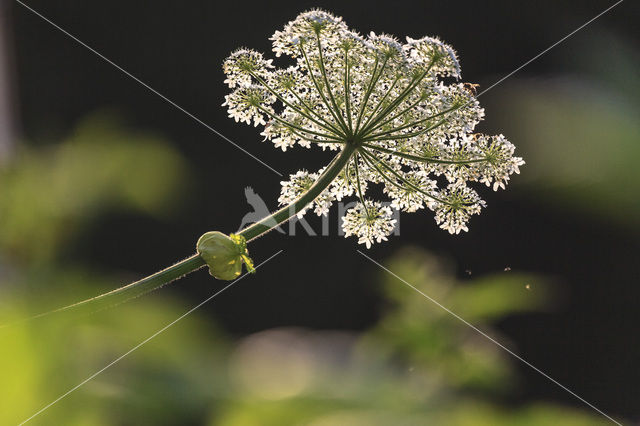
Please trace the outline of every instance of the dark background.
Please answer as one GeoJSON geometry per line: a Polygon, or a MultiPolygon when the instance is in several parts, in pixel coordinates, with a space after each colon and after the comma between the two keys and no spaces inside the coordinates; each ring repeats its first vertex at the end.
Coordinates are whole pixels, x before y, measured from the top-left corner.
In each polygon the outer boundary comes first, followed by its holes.
{"type": "MultiPolygon", "coordinates": [[[[318,5],[342,16],[353,29],[416,37],[436,34],[456,48],[461,59],[464,81],[480,83],[482,90],[611,5],[608,1],[478,2],[368,2],[358,1],[220,2],[112,1],[106,2],[29,0],[27,4],[285,175],[303,167],[314,170],[327,162],[330,154],[296,149],[283,153],[262,141],[255,128],[234,124],[221,106],[226,90],[220,64],[230,51],[243,45],[270,52],[269,36],[299,12],[318,5]]],[[[469,234],[454,237],[438,229],[430,214],[404,214],[401,219],[401,236],[373,248],[366,254],[381,260],[409,242],[456,260],[460,277],[500,271],[507,267],[554,276],[562,296],[550,312],[507,318],[499,327],[521,356],[609,414],[639,419],[640,345],[638,335],[640,290],[637,260],[640,254],[638,232],[600,218],[571,213],[546,202],[543,194],[516,185],[505,192],[482,191],[490,208],[472,220],[469,234]]],[[[45,145],[65,136],[86,113],[107,108],[122,114],[131,125],[155,131],[171,140],[188,159],[194,179],[184,202],[170,218],[160,221],[133,214],[105,214],[82,239],[69,246],[63,260],[146,274],[190,254],[199,235],[208,230],[235,231],[248,208],[242,190],[251,185],[273,208],[282,179],[17,3],[6,1],[10,46],[14,56],[14,98],[18,106],[18,133],[31,144],[45,145]]],[[[222,302],[203,308],[232,333],[243,334],[276,326],[295,325],[323,329],[363,329],[376,320],[382,301],[370,284],[373,266],[354,250],[363,247],[335,235],[337,220],[333,210],[330,237],[286,237],[275,232],[252,243],[251,250],[257,263],[281,248],[285,252],[260,272],[261,278],[244,283],[226,294],[222,302]]],[[[637,47],[639,6],[628,0],[518,73],[518,77],[581,72],[572,55],[577,46],[587,45],[599,31],[613,33],[637,47]]],[[[582,406],[579,401],[521,363],[524,382],[513,402],[532,397],[582,406]]],[[[163,291],[200,300],[215,286],[202,271],[163,291]]],[[[487,119],[478,129],[492,134],[501,131],[492,119],[509,107],[495,101],[502,89],[499,85],[480,99],[487,108],[487,119]]],[[[321,221],[311,217],[310,224],[318,231],[321,221]]],[[[425,309],[436,309],[425,302],[425,309]]]]}

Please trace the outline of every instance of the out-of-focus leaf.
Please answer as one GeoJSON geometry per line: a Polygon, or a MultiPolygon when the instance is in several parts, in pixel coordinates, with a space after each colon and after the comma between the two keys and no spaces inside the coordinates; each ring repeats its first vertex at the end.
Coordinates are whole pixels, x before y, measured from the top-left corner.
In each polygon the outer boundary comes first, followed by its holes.
{"type": "MultiPolygon", "coordinates": [[[[96,425],[139,424],[183,424],[190,420],[195,423],[212,408],[212,400],[217,400],[228,386],[224,380],[226,340],[220,332],[196,313],[181,321],[178,329],[169,329],[40,415],[35,424],[96,425]]],[[[115,359],[188,310],[188,305],[155,297],[125,304],[80,318],[56,316],[0,328],[0,409],[0,424],[18,424],[61,395],[115,359]]],[[[90,281],[92,292],[99,283],[105,285],[118,280],[98,279],[84,273],[56,275],[69,288],[81,289],[90,281]]],[[[24,318],[39,308],[3,310],[3,323],[24,318]]],[[[55,297],[49,303],[61,305],[69,301],[68,297],[55,297]]],[[[7,306],[29,306],[17,300],[7,306]]]]}
{"type": "Polygon", "coordinates": [[[490,104],[496,105],[492,120],[518,147],[519,154],[527,160],[522,174],[513,184],[535,195],[535,199],[545,199],[568,210],[578,211],[613,220],[623,225],[640,226],[640,170],[637,163],[640,153],[640,101],[638,97],[640,82],[638,71],[640,51],[615,39],[607,39],[607,44],[597,43],[588,52],[576,53],[582,64],[590,64],[591,74],[558,76],[542,80],[514,79],[504,84],[497,97],[493,93],[490,104]],[[589,76],[596,74],[597,80],[589,76]]]}
{"type": "Polygon", "coordinates": [[[128,130],[116,121],[106,116],[99,115],[82,122],[67,140],[57,145],[43,148],[25,148],[16,155],[16,160],[0,169],[0,247],[20,257],[41,258],[55,256],[55,248],[81,230],[85,224],[106,208],[131,209],[158,216],[165,215],[175,207],[179,187],[185,183],[186,168],[181,156],[160,137],[128,130]]]}
{"type": "Polygon", "coordinates": [[[499,319],[513,313],[520,313],[543,310],[549,303],[552,293],[552,287],[538,276],[513,272],[481,277],[472,281],[472,285],[457,286],[450,296],[449,306],[453,311],[463,313],[466,320],[471,321],[480,320],[485,321],[499,319]]]}

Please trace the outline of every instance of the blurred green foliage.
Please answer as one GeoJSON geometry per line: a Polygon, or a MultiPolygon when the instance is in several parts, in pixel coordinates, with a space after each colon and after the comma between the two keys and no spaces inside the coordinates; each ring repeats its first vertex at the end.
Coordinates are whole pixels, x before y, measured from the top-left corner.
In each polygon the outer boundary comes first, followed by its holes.
{"type": "MultiPolygon", "coordinates": [[[[59,403],[54,405],[32,422],[36,425],[71,425],[180,424],[197,423],[208,414],[210,401],[224,376],[224,347],[219,346],[219,333],[211,324],[195,317],[181,323],[179,329],[172,330],[137,351],[104,374],[91,381],[59,403]]],[[[0,375],[2,382],[0,389],[0,425],[18,424],[149,336],[159,328],[182,314],[187,308],[184,304],[155,297],[153,301],[138,300],[107,311],[71,320],[42,320],[36,324],[12,326],[0,329],[0,375]]],[[[25,317],[30,311],[14,309],[12,313],[15,318],[25,317]]]]}
{"type": "MultiPolygon", "coordinates": [[[[167,215],[188,178],[184,161],[166,141],[157,136],[128,129],[114,117],[99,113],[82,122],[69,138],[57,144],[37,148],[23,146],[12,162],[0,168],[0,323],[7,324],[43,310],[64,305],[112,288],[122,277],[89,270],[80,265],[62,267],[56,262],[59,252],[85,229],[90,222],[107,209],[133,210],[158,217],[167,215]]],[[[86,377],[151,333],[150,325],[175,318],[183,307],[174,302],[149,303],[145,300],[83,318],[50,319],[0,328],[0,424],[16,424],[86,377]]],[[[218,350],[199,338],[203,333],[215,336],[216,330],[209,324],[198,324],[195,319],[183,327],[179,347],[170,340],[162,341],[151,350],[140,349],[141,357],[123,363],[114,376],[122,381],[94,381],[67,404],[52,407],[36,424],[97,425],[159,423],[171,418],[177,424],[199,413],[195,408],[206,392],[191,393],[194,388],[211,388],[218,363],[211,364],[218,350]],[[113,410],[107,400],[122,401],[124,410],[113,410]],[[136,380],[125,386],[130,371],[135,371],[136,380]],[[189,352],[190,364],[182,364],[184,350],[189,352]]]]}
{"type": "Polygon", "coordinates": [[[186,165],[167,142],[156,136],[127,129],[116,119],[105,114],[98,114],[87,119],[78,126],[70,137],[58,144],[42,148],[23,147],[12,162],[0,169],[0,227],[0,246],[5,252],[34,261],[55,256],[55,248],[63,246],[77,232],[81,232],[85,224],[106,208],[131,209],[154,215],[163,215],[175,205],[175,199],[186,178],[186,165]]]}
{"type": "MultiPolygon", "coordinates": [[[[605,423],[585,411],[541,403],[510,407],[504,396],[518,385],[509,355],[477,333],[385,272],[376,269],[378,287],[388,301],[378,323],[362,333],[319,331],[289,328],[268,330],[233,341],[197,311],[33,419],[32,425],[173,425],[206,424],[232,426],[257,425],[538,425],[556,422],[567,426],[605,423]]],[[[119,275],[56,264],[56,253],[105,208],[135,208],[152,215],[163,214],[184,179],[184,163],[163,141],[138,133],[132,133],[101,117],[84,122],[70,139],[50,148],[27,149],[2,172],[0,203],[0,323],[7,324],[44,309],[59,306],[105,290],[124,280],[119,275]]],[[[27,418],[189,309],[183,302],[152,295],[83,317],[49,317],[0,328],[0,424],[15,424],[27,418]]],[[[512,272],[459,282],[445,262],[417,248],[406,248],[385,263],[390,269],[453,311],[495,336],[490,324],[507,315],[544,308],[549,299],[549,285],[538,277],[512,272]]]]}
{"type": "MultiPolygon", "coordinates": [[[[332,425],[538,425],[556,422],[565,425],[588,425],[607,424],[604,420],[581,411],[550,404],[538,403],[508,409],[503,397],[515,384],[514,370],[508,354],[447,312],[426,299],[386,272],[380,271],[380,288],[390,303],[377,325],[361,334],[290,329],[269,330],[247,337],[236,346],[230,360],[230,373],[235,392],[221,417],[215,416],[210,424],[232,426],[301,424],[319,426],[332,425]]],[[[456,280],[444,262],[417,248],[406,248],[387,261],[388,268],[449,309],[495,337],[497,332],[489,330],[488,323],[509,314],[540,309],[548,298],[550,286],[537,277],[511,272],[461,283],[456,280]]]]}
{"type": "Polygon", "coordinates": [[[587,51],[576,50],[568,59],[575,61],[580,73],[549,77],[545,79],[514,79],[504,84],[494,102],[503,108],[492,108],[499,113],[493,115],[497,125],[518,145],[519,152],[526,160],[525,173],[515,181],[514,185],[526,185],[528,194],[572,210],[614,220],[621,224],[640,228],[640,198],[636,196],[640,191],[640,170],[636,161],[640,154],[640,89],[640,51],[623,40],[606,34],[598,34],[591,43],[582,44],[591,48],[587,51]]]}

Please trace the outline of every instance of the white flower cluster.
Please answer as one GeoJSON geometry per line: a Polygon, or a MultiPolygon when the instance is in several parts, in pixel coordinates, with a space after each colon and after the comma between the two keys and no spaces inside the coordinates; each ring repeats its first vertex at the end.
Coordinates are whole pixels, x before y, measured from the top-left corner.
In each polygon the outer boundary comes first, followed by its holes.
{"type": "MultiPolygon", "coordinates": [[[[349,29],[342,19],[320,10],[311,10],[300,15],[271,37],[275,56],[289,55],[295,64],[279,70],[260,53],[247,49],[236,50],[224,63],[225,81],[233,91],[224,100],[231,118],[250,124],[264,125],[263,136],[284,151],[296,145],[308,148],[315,144],[325,150],[341,150],[348,146],[353,148],[353,155],[342,171],[313,203],[297,214],[301,215],[311,208],[319,215],[326,214],[333,201],[349,196],[359,196],[359,203],[346,213],[342,226],[346,235],[355,235],[366,245],[384,240],[392,232],[394,224],[389,207],[363,197],[371,184],[381,184],[394,209],[411,212],[426,208],[432,210],[440,227],[452,233],[466,232],[469,216],[479,213],[485,202],[466,184],[479,181],[494,189],[505,188],[511,174],[517,173],[524,160],[514,156],[514,146],[502,136],[474,134],[475,126],[485,117],[471,85],[455,82],[460,76],[460,66],[454,50],[436,38],[427,37],[400,42],[392,36],[373,34],[363,36],[349,29]]],[[[282,184],[281,205],[293,202],[321,176],[324,169],[316,173],[301,171],[282,184]]]]}
{"type": "Polygon", "coordinates": [[[395,226],[396,220],[392,218],[393,213],[391,208],[384,206],[379,202],[369,200],[365,200],[364,203],[359,203],[353,208],[349,209],[343,218],[343,227],[346,237],[353,235],[358,236],[358,243],[365,244],[367,248],[370,248],[373,242],[387,241],[387,236],[393,232],[395,226]]]}
{"type": "MultiPolygon", "coordinates": [[[[289,205],[295,201],[305,192],[309,190],[325,169],[321,169],[318,173],[310,173],[305,170],[298,171],[297,173],[290,175],[290,180],[281,182],[281,194],[278,200],[281,205],[289,205]]],[[[320,196],[316,197],[314,201],[301,209],[297,214],[297,218],[302,218],[307,211],[312,208],[318,216],[327,214],[335,198],[335,194],[331,191],[325,190],[320,196]]]]}

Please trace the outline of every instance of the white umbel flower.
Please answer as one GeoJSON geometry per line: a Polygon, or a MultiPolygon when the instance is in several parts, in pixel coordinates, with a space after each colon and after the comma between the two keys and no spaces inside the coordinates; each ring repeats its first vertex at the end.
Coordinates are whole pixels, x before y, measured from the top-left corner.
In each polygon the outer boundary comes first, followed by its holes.
{"type": "Polygon", "coordinates": [[[269,69],[273,69],[272,60],[265,60],[262,54],[253,50],[247,49],[238,49],[231,54],[223,63],[223,71],[227,77],[224,82],[231,88],[238,86],[248,86],[252,84],[251,72],[264,78],[269,75],[269,69]]]}
{"type": "Polygon", "coordinates": [[[480,135],[477,140],[478,149],[481,153],[479,157],[486,158],[487,161],[476,163],[474,164],[475,172],[474,179],[493,187],[494,192],[500,189],[505,189],[512,173],[520,174],[519,166],[526,164],[522,158],[513,156],[516,147],[506,139],[503,135],[493,136],[480,135]]]}
{"type": "Polygon", "coordinates": [[[397,209],[407,212],[414,212],[427,206],[430,206],[434,201],[426,196],[421,192],[413,187],[421,188],[423,191],[433,193],[437,188],[436,182],[428,178],[424,171],[411,171],[403,174],[404,181],[412,184],[409,186],[400,181],[391,184],[387,183],[384,188],[384,192],[392,199],[391,206],[397,209]]]}
{"type": "MultiPolygon", "coordinates": [[[[304,169],[291,175],[289,181],[281,181],[281,194],[278,200],[281,205],[288,205],[294,202],[304,193],[309,190],[321,174],[323,170],[322,168],[318,173],[310,173],[304,169]]],[[[330,190],[325,190],[311,203],[306,206],[296,214],[298,218],[302,218],[309,209],[313,208],[314,212],[319,216],[327,214],[335,198],[330,190]]]]}
{"type": "Polygon", "coordinates": [[[269,114],[273,114],[273,108],[270,106],[275,102],[276,98],[263,88],[255,85],[251,85],[244,87],[240,87],[225,97],[224,106],[228,106],[229,117],[234,119],[237,122],[244,122],[248,124],[253,120],[255,126],[267,124],[269,114]]]}
{"type": "MultiPolygon", "coordinates": [[[[390,231],[389,207],[383,207],[376,201],[364,201],[364,195],[371,186],[382,185],[392,208],[408,212],[426,209],[433,210],[439,227],[456,234],[466,230],[469,217],[479,213],[484,203],[467,184],[477,181],[494,189],[505,188],[512,174],[525,162],[514,154],[515,147],[503,135],[489,136],[475,133],[475,128],[485,115],[475,95],[475,86],[451,80],[461,77],[460,63],[453,48],[435,37],[407,38],[405,43],[390,35],[373,33],[363,36],[349,29],[343,19],[321,10],[312,10],[299,15],[271,37],[274,56],[289,56],[292,62],[288,67],[279,69],[261,54],[249,49],[240,49],[232,53],[223,65],[227,85],[233,90],[224,100],[231,118],[249,124],[265,126],[261,134],[283,152],[298,146],[340,152],[347,146],[353,155],[331,182],[323,180],[326,188],[312,203],[298,212],[298,217],[311,209],[320,215],[327,214],[333,201],[353,197],[359,198],[359,206],[349,211],[345,219],[345,235],[355,235],[366,245],[384,240],[390,231]],[[362,220],[362,213],[377,214],[371,223],[362,220]]],[[[280,204],[292,203],[323,175],[322,169],[316,173],[301,171],[282,184],[280,204]]]]}
{"type": "Polygon", "coordinates": [[[358,237],[358,244],[365,244],[368,249],[375,242],[387,241],[387,237],[392,233],[395,227],[396,220],[392,218],[393,213],[391,208],[382,205],[382,203],[369,200],[366,200],[364,204],[360,202],[354,207],[348,210],[343,218],[342,227],[346,237],[353,235],[358,237]]]}
{"type": "Polygon", "coordinates": [[[468,232],[467,223],[471,215],[480,214],[481,208],[486,205],[484,201],[480,199],[477,193],[470,188],[460,184],[451,184],[447,188],[441,195],[443,201],[439,202],[434,205],[435,215],[435,221],[439,224],[441,228],[452,234],[458,234],[462,231],[468,232]]]}

